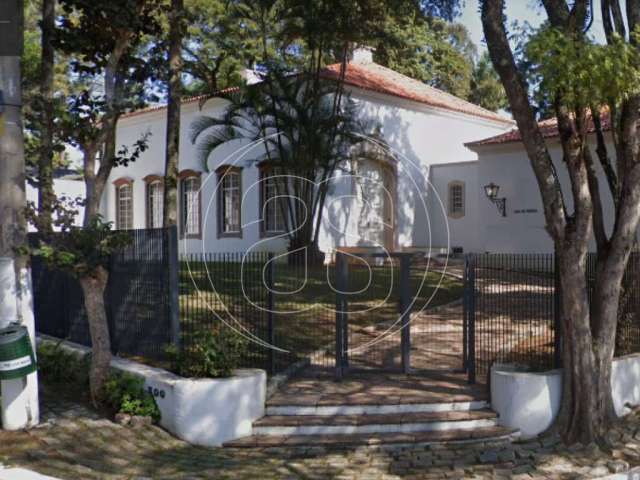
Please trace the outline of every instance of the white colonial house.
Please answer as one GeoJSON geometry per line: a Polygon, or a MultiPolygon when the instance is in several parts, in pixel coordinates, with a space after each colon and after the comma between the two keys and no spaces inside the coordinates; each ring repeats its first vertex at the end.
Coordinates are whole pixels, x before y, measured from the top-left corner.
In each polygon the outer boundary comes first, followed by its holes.
{"type": "MultiPolygon", "coordinates": [[[[354,152],[351,169],[355,174],[337,173],[324,211],[320,242],[321,249],[329,253],[336,247],[383,248],[395,250],[531,253],[551,252],[553,247],[545,226],[542,204],[533,171],[513,121],[419,82],[372,62],[369,51],[357,51],[347,68],[345,81],[352,99],[357,103],[359,114],[376,128],[376,139],[381,138],[389,148],[383,151],[372,142],[366,160],[354,152]],[[484,191],[486,185],[498,186],[497,200],[491,202],[484,191]]],[[[266,168],[256,160],[261,154],[260,146],[238,151],[237,146],[224,146],[213,152],[205,169],[188,135],[193,120],[202,115],[221,116],[228,101],[219,97],[186,98],[182,106],[180,149],[179,228],[182,252],[210,252],[283,251],[288,246],[279,209],[274,201],[276,190],[266,168]]],[[[118,123],[117,144],[130,145],[146,133],[151,133],[149,148],[135,163],[113,169],[101,203],[101,213],[119,229],[161,227],[166,121],[166,107],[158,106],[126,114],[118,123]]],[[[540,123],[569,203],[571,198],[555,120],[540,123]]],[[[82,195],[84,187],[81,178],[68,172],[56,180],[56,193],[71,196],[82,195]]],[[[605,212],[608,228],[612,226],[612,201],[605,192],[605,212]]],[[[339,65],[327,67],[327,76],[337,75],[339,65]]],[[[35,199],[36,191],[28,188],[29,199],[35,199]]]]}
{"type": "MultiPolygon", "coordinates": [[[[513,129],[511,120],[372,62],[370,52],[356,51],[346,70],[345,83],[360,115],[376,128],[377,138],[381,137],[389,148],[384,151],[371,142],[371,149],[378,152],[374,160],[369,154],[365,160],[354,153],[351,169],[356,175],[336,174],[323,216],[320,245],[324,252],[336,247],[386,248],[390,250],[416,250],[462,246],[466,251],[481,247],[478,234],[483,225],[479,218],[489,213],[495,217],[482,198],[482,185],[478,180],[478,155],[464,144],[513,129]]],[[[223,145],[212,153],[205,169],[189,137],[190,126],[198,116],[222,116],[228,101],[217,97],[207,99],[200,97],[185,100],[182,106],[179,163],[179,228],[182,250],[190,252],[225,252],[257,250],[282,251],[287,247],[280,211],[272,200],[275,190],[266,170],[256,160],[261,152],[259,147],[238,152],[237,146],[223,145]]],[[[145,133],[150,133],[149,147],[136,162],[113,170],[102,200],[101,212],[120,229],[161,227],[162,196],[165,150],[166,108],[158,106],[126,114],[118,123],[117,144],[131,145],[145,133]]],[[[338,75],[339,65],[326,68],[327,77],[338,75]]]]}

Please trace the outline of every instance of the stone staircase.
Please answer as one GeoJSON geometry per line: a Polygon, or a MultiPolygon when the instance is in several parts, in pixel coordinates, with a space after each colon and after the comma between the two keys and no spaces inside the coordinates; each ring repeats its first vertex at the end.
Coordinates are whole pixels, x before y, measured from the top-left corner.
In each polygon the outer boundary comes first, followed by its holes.
{"type": "Polygon", "coordinates": [[[224,446],[235,447],[303,446],[332,445],[337,446],[382,444],[445,443],[478,441],[509,441],[517,436],[517,432],[498,426],[496,414],[490,410],[485,400],[438,403],[406,403],[339,405],[324,405],[268,404],[265,417],[254,423],[252,436],[229,442],[224,446]]]}

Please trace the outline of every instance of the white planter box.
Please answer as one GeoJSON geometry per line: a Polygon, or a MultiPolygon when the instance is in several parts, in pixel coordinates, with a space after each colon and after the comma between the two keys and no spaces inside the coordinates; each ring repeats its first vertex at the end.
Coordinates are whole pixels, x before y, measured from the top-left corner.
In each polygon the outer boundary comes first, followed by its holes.
{"type": "Polygon", "coordinates": [[[228,378],[208,379],[189,379],[178,376],[168,371],[121,359],[116,358],[111,362],[114,368],[144,377],[146,387],[154,396],[161,412],[160,425],[178,437],[192,444],[204,446],[218,446],[227,441],[252,434],[252,422],[265,415],[266,387],[266,372],[258,369],[242,369],[234,371],[234,376],[228,378]]]}
{"type": "MultiPolygon", "coordinates": [[[[218,446],[227,441],[252,434],[252,422],[265,415],[266,387],[266,371],[257,369],[237,369],[232,377],[215,379],[187,379],[162,369],[152,367],[125,359],[114,357],[111,363],[112,368],[143,377],[145,381],[145,386],[154,396],[161,412],[160,425],[179,438],[196,445],[207,446],[218,446]]],[[[81,353],[91,351],[87,347],[63,341],[64,348],[81,353]]]]}
{"type": "Polygon", "coordinates": [[[640,405],[640,354],[637,353],[614,359],[612,366],[611,384],[614,407],[617,415],[622,416],[631,412],[631,408],[640,405]]]}
{"type": "MultiPolygon", "coordinates": [[[[499,415],[498,423],[503,426],[520,430],[522,438],[530,438],[546,430],[551,424],[559,411],[562,392],[562,369],[539,373],[518,371],[516,366],[509,364],[495,364],[491,371],[491,407],[499,415]]],[[[634,354],[614,359],[612,365],[612,375],[611,382],[613,403],[617,415],[622,416],[630,412],[632,407],[640,405],[640,354],[634,354]]]]}
{"type": "Polygon", "coordinates": [[[503,426],[520,430],[521,438],[530,438],[544,431],[552,424],[559,410],[562,391],[562,370],[553,370],[548,372],[534,373],[519,371],[516,366],[508,364],[496,364],[491,370],[491,407],[498,415],[498,423],[503,426]]]}

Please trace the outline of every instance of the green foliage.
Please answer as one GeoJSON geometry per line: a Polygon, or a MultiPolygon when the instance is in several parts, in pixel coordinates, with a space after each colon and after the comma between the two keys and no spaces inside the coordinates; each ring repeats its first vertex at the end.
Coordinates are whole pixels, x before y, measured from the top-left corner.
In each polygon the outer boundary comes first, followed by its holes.
{"type": "Polygon", "coordinates": [[[325,199],[335,170],[348,168],[347,161],[352,158],[353,148],[363,143],[365,136],[373,130],[361,122],[357,114],[355,103],[342,91],[340,82],[325,80],[311,72],[293,76],[275,67],[264,75],[266,88],[247,87],[228,96],[230,103],[221,117],[201,116],[191,124],[191,141],[196,144],[199,157],[206,169],[210,153],[222,145],[240,141],[249,142],[264,140],[264,144],[255,146],[253,157],[254,162],[268,161],[275,175],[295,177],[296,180],[279,182],[282,209],[288,226],[290,251],[315,244],[320,223],[312,220],[322,214],[325,199]],[[299,208],[301,201],[307,208],[299,208]]]}
{"type": "Polygon", "coordinates": [[[471,83],[471,90],[469,98],[470,101],[492,111],[497,111],[501,109],[507,109],[509,105],[506,93],[497,73],[494,69],[487,51],[480,58],[474,68],[471,83]]]}
{"type": "Polygon", "coordinates": [[[65,384],[68,386],[74,386],[86,389],[89,383],[89,376],[90,354],[80,355],[63,348],[60,342],[55,343],[51,342],[41,342],[37,348],[37,357],[38,369],[43,381],[58,384],[65,384]]]}
{"type": "Polygon", "coordinates": [[[242,80],[241,74],[244,67],[251,65],[259,58],[260,47],[257,36],[253,34],[255,19],[248,15],[244,20],[239,9],[241,2],[220,0],[185,0],[187,30],[183,50],[183,72],[189,76],[186,86],[189,94],[209,93],[232,86],[239,85],[242,80]]]}
{"type": "Polygon", "coordinates": [[[229,377],[239,365],[239,361],[247,350],[247,340],[239,334],[229,330],[222,331],[218,330],[201,330],[197,332],[188,346],[179,351],[172,347],[167,348],[167,353],[172,361],[172,368],[175,373],[184,377],[201,378],[229,377]]]}
{"type": "Polygon", "coordinates": [[[326,0],[310,2],[306,0],[271,0],[257,2],[238,0],[228,2],[201,0],[189,0],[186,4],[189,20],[188,40],[185,44],[185,71],[198,80],[189,84],[190,92],[202,92],[207,86],[209,92],[233,84],[238,84],[242,66],[267,66],[274,63],[289,69],[310,71],[320,56],[322,64],[340,62],[345,52],[355,45],[366,45],[375,48],[375,59],[378,63],[464,98],[468,96],[470,79],[476,50],[464,26],[447,22],[457,15],[460,2],[456,0],[433,0],[418,2],[411,0],[326,0]]]}
{"type": "Polygon", "coordinates": [[[389,10],[383,21],[379,23],[378,28],[367,40],[368,44],[375,48],[375,61],[394,70],[460,97],[467,98],[469,94],[471,77],[476,50],[465,27],[461,24],[449,23],[437,18],[426,17],[410,3],[389,10]]]}
{"type": "MultiPolygon", "coordinates": [[[[44,99],[40,91],[41,69],[41,36],[40,23],[42,14],[41,9],[41,0],[26,0],[24,11],[25,21],[24,48],[21,60],[22,74],[23,104],[25,143],[25,160],[28,168],[27,173],[36,172],[37,166],[37,160],[40,153],[41,137],[43,126],[44,99]]],[[[54,70],[54,90],[58,93],[52,102],[55,117],[61,114],[65,111],[63,97],[68,94],[71,84],[68,73],[69,66],[67,57],[60,53],[55,57],[54,70]]],[[[53,164],[55,168],[68,166],[68,160],[64,154],[64,147],[60,131],[55,123],[53,135],[54,149],[53,164]]],[[[37,180],[28,175],[27,180],[37,186],[37,180]]]]}
{"type": "MultiPolygon", "coordinates": [[[[614,105],[640,92],[640,58],[636,46],[626,42],[621,37],[614,37],[610,43],[599,44],[585,35],[569,35],[558,29],[545,26],[529,39],[524,50],[529,66],[529,70],[539,96],[548,96],[551,100],[560,99],[564,105],[572,109],[614,105]]],[[[633,37],[639,37],[636,32],[633,37]]]]}
{"type": "Polygon", "coordinates": [[[135,75],[135,68],[144,68],[143,61],[135,61],[139,53],[134,48],[146,35],[158,35],[161,29],[154,11],[163,4],[161,0],[112,0],[108,2],[99,2],[92,0],[58,0],[62,15],[58,18],[57,39],[57,49],[73,55],[72,68],[79,74],[95,75],[103,71],[108,63],[110,54],[122,39],[122,33],[128,33],[126,55],[130,56],[128,62],[133,69],[127,73],[135,75]],[[99,21],[99,28],[96,27],[99,21]]]}
{"type": "MultiPolygon", "coordinates": [[[[41,237],[35,247],[22,247],[21,254],[39,256],[50,266],[67,271],[78,277],[90,275],[99,267],[109,270],[110,258],[113,253],[125,247],[130,241],[130,236],[125,232],[111,231],[112,222],[104,222],[100,215],[94,216],[84,228],[75,228],[73,223],[78,206],[78,200],[71,200],[63,197],[56,202],[55,207],[56,218],[54,224],[60,228],[60,232],[41,237]]],[[[27,217],[31,218],[35,215],[33,203],[31,208],[27,208],[27,217]]]]}
{"type": "Polygon", "coordinates": [[[160,420],[161,414],[159,409],[152,394],[144,389],[144,380],[140,377],[126,373],[113,373],[106,381],[104,385],[104,398],[105,404],[115,412],[138,416],[149,416],[156,422],[160,420]]]}

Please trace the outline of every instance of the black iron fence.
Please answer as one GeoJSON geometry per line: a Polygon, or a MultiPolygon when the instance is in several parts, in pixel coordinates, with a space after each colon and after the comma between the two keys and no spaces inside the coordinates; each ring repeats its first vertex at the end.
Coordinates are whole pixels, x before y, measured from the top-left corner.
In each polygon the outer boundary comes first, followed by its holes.
{"type": "MultiPolygon", "coordinates": [[[[409,255],[395,255],[391,262],[375,255],[349,256],[348,260],[315,265],[289,261],[287,255],[262,252],[189,254],[178,256],[176,229],[130,230],[131,242],[123,250],[112,256],[109,267],[110,275],[105,297],[113,353],[163,359],[170,344],[187,348],[194,345],[200,332],[218,330],[221,335],[240,334],[246,339],[239,366],[262,368],[274,375],[303,360],[314,367],[332,372],[360,369],[408,369],[409,329],[398,328],[410,318],[399,314],[408,309],[408,273],[409,255]],[[336,267],[343,273],[338,279],[336,267]]],[[[68,273],[47,267],[40,258],[32,259],[36,322],[38,332],[89,346],[91,343],[82,290],[77,279],[68,273]]],[[[30,242],[37,242],[37,234],[32,234],[30,242]]]]}
{"type": "Polygon", "coordinates": [[[199,331],[218,330],[222,335],[234,333],[245,337],[241,366],[266,369],[270,373],[280,372],[298,361],[307,358],[324,366],[330,366],[335,320],[333,313],[335,298],[331,291],[330,280],[333,276],[333,265],[306,266],[297,262],[291,263],[284,257],[264,252],[245,253],[215,253],[182,255],[180,259],[180,311],[182,327],[182,341],[185,346],[191,345],[199,331]]]}
{"type": "Polygon", "coordinates": [[[277,373],[304,359],[313,368],[341,375],[349,371],[364,369],[408,369],[409,329],[399,329],[410,317],[399,313],[409,310],[409,254],[394,254],[391,261],[375,254],[337,254],[335,263],[315,265],[289,261],[288,256],[255,252],[244,254],[187,254],[180,258],[180,305],[183,345],[189,346],[200,330],[219,329],[223,335],[232,332],[244,335],[246,341],[241,366],[264,368],[271,373],[277,373]]]}
{"type": "MultiPolygon", "coordinates": [[[[536,370],[545,370],[561,366],[560,282],[554,254],[486,254],[481,255],[468,255],[465,260],[465,278],[463,336],[464,351],[463,364],[469,374],[470,381],[485,380],[493,362],[522,364],[536,370]]],[[[616,339],[616,356],[640,351],[640,253],[632,253],[624,280],[624,290],[621,301],[616,339]]],[[[587,261],[587,285],[590,293],[594,284],[595,255],[591,254],[587,261]]]]}
{"type": "MultiPolygon", "coordinates": [[[[131,241],[123,249],[112,255],[109,268],[110,274],[105,295],[105,303],[113,354],[119,353],[159,358],[163,356],[168,345],[177,343],[179,329],[177,305],[177,263],[171,260],[177,258],[177,236],[175,228],[134,230],[127,231],[131,241]]],[[[91,343],[83,293],[78,280],[68,273],[50,268],[37,256],[31,259],[34,296],[34,309],[36,328],[38,332],[89,346],[91,343]]],[[[38,240],[38,234],[30,234],[30,243],[35,244],[38,240]]]]}

